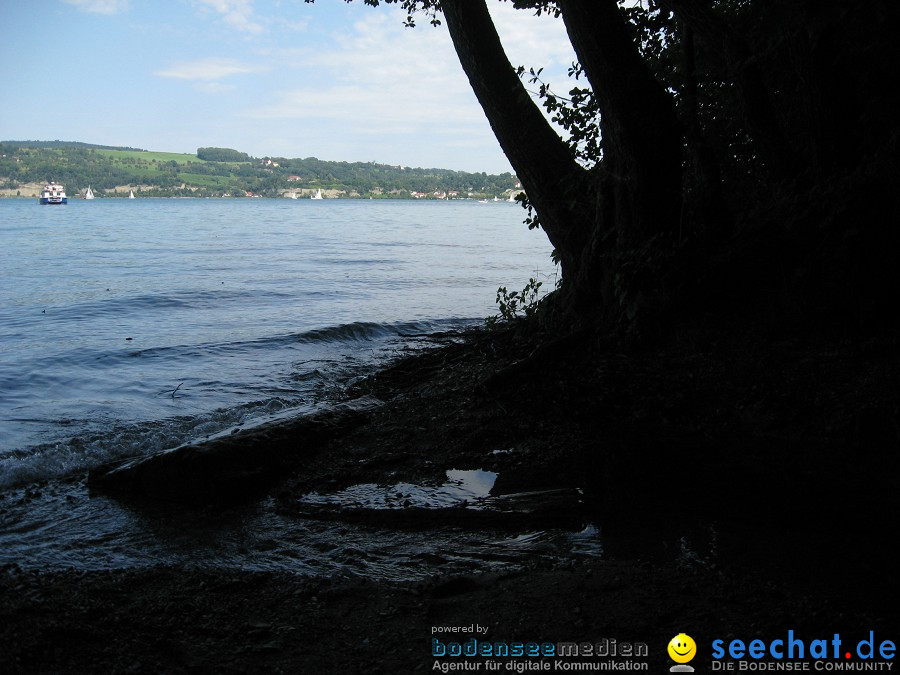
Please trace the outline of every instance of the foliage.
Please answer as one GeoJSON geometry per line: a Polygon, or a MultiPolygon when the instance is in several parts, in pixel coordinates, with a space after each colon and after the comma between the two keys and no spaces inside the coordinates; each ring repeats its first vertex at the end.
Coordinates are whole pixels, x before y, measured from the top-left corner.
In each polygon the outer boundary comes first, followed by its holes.
{"type": "Polygon", "coordinates": [[[145,152],[141,149],[123,146],[107,146],[74,141],[62,141],[58,140],[48,141],[29,141],[4,141],[3,143],[13,146],[17,146],[37,148],[73,148],[90,149],[107,150],[128,151],[145,152]]]}
{"type": "Polygon", "coordinates": [[[521,291],[515,291],[509,292],[505,286],[498,288],[496,299],[500,314],[486,318],[487,326],[495,326],[502,322],[512,323],[523,318],[527,319],[533,317],[546,296],[540,294],[540,289],[544,283],[532,277],[521,291]]]}
{"type": "MultiPolygon", "coordinates": [[[[600,129],[599,124],[599,108],[591,90],[583,87],[573,87],[567,96],[556,94],[548,83],[541,80],[542,68],[535,70],[532,66],[527,72],[529,84],[538,85],[538,89],[530,93],[538,98],[553,122],[559,125],[566,133],[566,140],[574,156],[585,166],[589,168],[595,166],[602,158],[600,129]]],[[[577,79],[582,75],[582,67],[576,62],[569,68],[568,75],[577,79]]],[[[526,66],[518,66],[517,73],[521,78],[526,76],[526,66]]],[[[535,220],[529,213],[528,227],[533,229],[535,220]]]]}
{"type": "Polygon", "coordinates": [[[121,160],[130,159],[137,163],[144,162],[152,163],[157,162],[161,163],[172,162],[178,165],[190,165],[198,163],[205,163],[205,160],[200,159],[195,156],[182,153],[160,152],[141,150],[119,149],[97,149],[98,154],[108,157],[121,160]]]}
{"type": "Polygon", "coordinates": [[[247,153],[228,148],[208,147],[202,147],[197,150],[197,157],[202,160],[218,162],[241,162],[250,161],[250,157],[247,153]]]}

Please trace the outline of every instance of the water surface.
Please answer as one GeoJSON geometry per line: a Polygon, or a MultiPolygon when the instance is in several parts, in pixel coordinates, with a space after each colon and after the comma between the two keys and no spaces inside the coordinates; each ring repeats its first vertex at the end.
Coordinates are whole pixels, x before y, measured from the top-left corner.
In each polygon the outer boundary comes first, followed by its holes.
{"type": "Polygon", "coordinates": [[[523,210],[512,204],[370,200],[236,200],[147,199],[75,201],[64,207],[40,207],[29,199],[0,201],[0,488],[83,469],[109,458],[158,450],[213,433],[234,424],[287,409],[302,410],[324,399],[356,372],[416,344],[415,335],[470,325],[492,312],[496,287],[521,285],[537,269],[551,270],[547,238],[522,226],[523,210]]]}
{"type": "MultiPolygon", "coordinates": [[[[139,514],[105,497],[90,498],[82,483],[86,469],[113,458],[146,454],[276,416],[299,414],[337,400],[348,382],[393,357],[429,343],[427,334],[472,326],[493,312],[497,286],[521,288],[530,276],[552,272],[546,236],[522,225],[523,209],[509,203],[321,200],[146,200],[74,201],[63,207],[42,207],[29,200],[0,200],[0,560],[35,569],[100,569],[164,564],[286,570],[303,574],[353,574],[398,579],[521,564],[539,552],[555,555],[574,548],[598,551],[598,533],[445,531],[428,534],[290,518],[266,500],[228,514],[139,514]]],[[[490,491],[481,473],[448,474],[448,484],[404,488],[441,508],[490,491]]],[[[380,500],[397,487],[368,485],[358,489],[380,500]]]]}

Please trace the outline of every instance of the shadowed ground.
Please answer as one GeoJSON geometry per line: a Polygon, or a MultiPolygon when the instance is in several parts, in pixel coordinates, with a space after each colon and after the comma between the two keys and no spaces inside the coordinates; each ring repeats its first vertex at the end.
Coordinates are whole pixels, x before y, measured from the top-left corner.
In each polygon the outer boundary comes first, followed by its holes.
{"type": "MultiPolygon", "coordinates": [[[[602,526],[604,556],[555,561],[540,559],[509,575],[452,575],[406,584],[215,570],[160,569],[36,574],[9,567],[0,576],[0,645],[12,672],[431,672],[432,626],[487,626],[490,640],[616,640],[649,643],[651,670],[666,668],[665,643],[679,631],[694,636],[706,671],[711,639],[783,638],[789,629],[815,639],[839,632],[846,638],[896,638],[896,570],[885,548],[895,528],[898,444],[897,343],[893,337],[851,341],[775,339],[740,330],[680,333],[665,347],[629,353],[579,335],[535,352],[527,331],[482,334],[398,363],[350,389],[349,398],[372,397],[340,414],[240,433],[189,452],[221,456],[202,471],[233,471],[235,447],[259,457],[278,457],[276,468],[244,495],[232,482],[224,492],[202,490],[182,500],[172,482],[122,480],[112,491],[139,510],[170,509],[188,522],[192,507],[236,518],[234,503],[274,494],[280,511],[301,518],[343,519],[375,528],[420,531],[423,538],[440,528],[516,528],[530,519],[549,528],[587,519],[602,526]],[[474,515],[466,510],[309,509],[298,502],[308,492],[330,493],[358,483],[440,483],[447,468],[497,471],[492,496],[542,490],[582,490],[581,504],[561,500],[527,514],[474,515]]],[[[90,482],[107,491],[99,471],[90,482]]]]}

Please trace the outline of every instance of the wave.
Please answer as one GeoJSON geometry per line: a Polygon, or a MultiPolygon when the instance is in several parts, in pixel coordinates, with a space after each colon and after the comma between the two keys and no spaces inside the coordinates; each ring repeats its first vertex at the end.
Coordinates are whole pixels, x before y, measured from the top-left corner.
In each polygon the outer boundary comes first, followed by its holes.
{"type": "Polygon", "coordinates": [[[448,319],[382,323],[376,322],[352,322],[303,331],[298,333],[289,333],[248,340],[225,342],[150,348],[129,352],[127,357],[158,356],[175,350],[181,355],[198,356],[203,353],[215,352],[220,353],[235,351],[241,352],[258,349],[268,349],[299,344],[372,342],[393,338],[427,338],[432,334],[436,334],[462,330],[478,325],[483,320],[471,318],[452,318],[448,319]]]}
{"type": "Polygon", "coordinates": [[[117,316],[161,310],[193,310],[209,308],[220,308],[224,304],[250,300],[257,304],[267,299],[281,300],[295,298],[292,293],[269,291],[254,288],[243,290],[233,290],[225,289],[182,291],[133,295],[116,295],[108,298],[96,299],[73,303],[63,307],[50,309],[48,314],[59,319],[70,320],[88,320],[108,316],[117,316]]]}
{"type": "Polygon", "coordinates": [[[278,397],[256,401],[228,408],[223,408],[195,416],[186,416],[129,424],[91,420],[66,420],[60,423],[64,426],[83,427],[83,431],[68,439],[0,453],[0,491],[35,482],[69,477],[105,463],[125,458],[149,454],[204,439],[234,428],[287,414],[300,414],[308,407],[303,400],[278,397]]]}
{"type": "Polygon", "coordinates": [[[397,260],[388,258],[357,258],[335,257],[328,258],[322,258],[319,262],[329,265],[340,266],[374,266],[376,265],[397,267],[397,260]]]}
{"type": "MultiPolygon", "coordinates": [[[[386,323],[353,322],[253,340],[195,345],[182,345],[116,352],[78,349],[58,357],[63,361],[82,363],[102,360],[105,371],[120,373],[123,359],[153,358],[169,364],[185,362],[212,364],[216,355],[260,349],[271,351],[302,345],[301,360],[291,359],[288,366],[278,371],[273,354],[253,355],[248,361],[263,365],[263,371],[227,383],[219,379],[191,381],[183,390],[193,392],[186,402],[197,407],[194,415],[125,422],[121,417],[104,419],[16,420],[46,427],[57,426],[49,435],[57,440],[0,452],[0,491],[26,483],[66,477],[113,460],[160,451],[279,414],[294,414],[311,405],[327,405],[341,397],[346,384],[398,353],[397,344],[413,349],[432,343],[435,335],[444,335],[475,325],[479,319],[443,319],[386,323]],[[250,393],[256,401],[228,404],[213,410],[201,409],[207,404],[222,406],[223,401],[243,397],[250,393]]],[[[165,390],[135,393],[135,402],[149,395],[147,412],[154,408],[153,401],[167,399],[174,392],[167,383],[165,390]]],[[[48,379],[39,389],[60,386],[50,368],[46,374],[31,373],[48,379]]]]}
{"type": "MultiPolygon", "coordinates": [[[[105,348],[79,347],[63,351],[43,358],[42,367],[49,368],[57,364],[66,364],[69,368],[76,364],[93,364],[102,362],[107,368],[139,358],[168,359],[175,361],[196,361],[210,356],[251,352],[259,350],[270,350],[300,345],[347,346],[357,343],[386,341],[394,338],[401,339],[418,338],[427,339],[430,334],[464,330],[479,324],[481,319],[452,318],[448,319],[388,323],[368,322],[355,322],[340,324],[293,333],[285,333],[244,340],[167,345],[143,348],[105,348]]],[[[29,377],[42,377],[37,371],[29,377]]]]}
{"type": "Polygon", "coordinates": [[[354,322],[336,325],[308,331],[293,336],[289,339],[299,342],[336,342],[367,341],[390,337],[417,337],[448,330],[459,329],[472,325],[475,320],[469,319],[444,319],[438,320],[387,323],[367,322],[354,322]]]}

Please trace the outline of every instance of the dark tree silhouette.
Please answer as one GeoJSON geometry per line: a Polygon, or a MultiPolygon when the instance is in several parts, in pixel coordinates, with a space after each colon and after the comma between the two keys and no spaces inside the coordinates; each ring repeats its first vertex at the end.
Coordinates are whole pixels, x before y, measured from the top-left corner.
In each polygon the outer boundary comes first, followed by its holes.
{"type": "Polygon", "coordinates": [[[590,90],[572,90],[569,103],[542,85],[543,103],[577,140],[597,135],[601,140],[587,163],[578,161],[573,144],[563,139],[547,121],[506,56],[484,0],[365,0],[365,4],[396,3],[407,9],[410,26],[421,12],[437,26],[445,21],[462,67],[562,266],[562,287],[555,297],[553,317],[569,328],[587,323],[640,331],[669,322],[676,313],[721,311],[740,306],[797,315],[801,321],[826,319],[864,324],[892,318],[898,282],[897,204],[891,194],[896,176],[897,110],[887,84],[897,78],[897,48],[890,32],[898,18],[897,2],[874,0],[861,10],[838,1],[650,0],[642,7],[625,7],[615,0],[513,0],[520,10],[554,14],[563,21],[590,90]]]}

